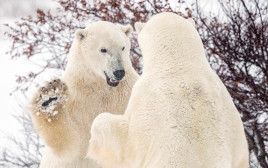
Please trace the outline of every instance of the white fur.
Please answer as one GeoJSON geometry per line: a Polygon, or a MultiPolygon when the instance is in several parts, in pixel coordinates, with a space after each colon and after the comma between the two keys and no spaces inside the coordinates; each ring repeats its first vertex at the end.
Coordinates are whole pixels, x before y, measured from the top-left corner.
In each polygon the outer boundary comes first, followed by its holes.
{"type": "Polygon", "coordinates": [[[140,32],[144,26],[146,24],[141,22],[136,22],[134,26],[135,26],[135,31],[136,29],[137,33],[141,33],[140,32]]]}
{"type": "Polygon", "coordinates": [[[88,141],[90,138],[90,130],[93,119],[102,112],[108,111],[114,114],[121,114],[124,112],[131,93],[131,89],[138,77],[132,66],[129,58],[130,44],[129,36],[132,30],[131,26],[121,26],[106,22],[101,21],[91,24],[85,29],[76,30],[75,38],[69,53],[67,68],[61,80],[66,83],[68,100],[65,105],[65,108],[60,108],[56,119],[52,118],[51,122],[47,122],[47,119],[42,116],[34,115],[39,111],[36,111],[36,98],[38,99],[40,93],[38,92],[33,100],[31,113],[34,124],[37,131],[45,141],[46,147],[41,163],[41,168],[90,168],[99,167],[94,161],[85,157],[88,147],[88,141]],[[120,69],[124,69],[126,74],[117,87],[110,87],[106,82],[105,71],[110,78],[114,79],[113,71],[120,69]],[[102,48],[106,48],[109,52],[105,53],[100,52],[102,48]],[[125,47],[124,51],[121,47],[125,47]]]}
{"type": "Polygon", "coordinates": [[[108,167],[141,168],[248,168],[248,148],[242,123],[238,112],[233,103],[231,98],[222,82],[211,68],[206,58],[201,40],[197,32],[192,23],[181,17],[175,14],[167,13],[162,13],[155,16],[145,24],[140,33],[138,39],[144,58],[144,71],[141,77],[135,84],[133,88],[130,100],[124,115],[116,115],[105,113],[98,115],[92,124],[90,146],[88,155],[104,165],[108,167]]]}

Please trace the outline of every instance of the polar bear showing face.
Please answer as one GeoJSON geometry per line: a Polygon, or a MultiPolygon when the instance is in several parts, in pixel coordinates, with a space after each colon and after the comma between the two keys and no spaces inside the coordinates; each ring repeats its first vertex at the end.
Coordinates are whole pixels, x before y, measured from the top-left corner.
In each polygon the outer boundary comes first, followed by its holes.
{"type": "Polygon", "coordinates": [[[76,35],[78,46],[78,50],[80,50],[82,58],[87,69],[87,71],[94,72],[95,75],[100,77],[105,80],[106,80],[107,84],[113,87],[116,87],[125,75],[125,67],[124,63],[128,58],[125,53],[130,50],[130,41],[125,38],[131,35],[132,30],[132,26],[110,26],[113,24],[108,22],[101,21],[94,24],[92,24],[85,29],[81,29],[76,31],[76,35]],[[125,33],[114,33],[120,31],[125,33]]]}
{"type": "Polygon", "coordinates": [[[116,115],[105,113],[98,115],[92,123],[91,134],[88,156],[108,167],[141,168],[248,168],[248,148],[242,122],[238,112],[234,105],[230,96],[227,90],[219,78],[211,68],[205,56],[204,48],[200,37],[191,20],[187,20],[175,14],[169,13],[162,13],[154,16],[145,24],[136,23],[136,29],[139,33],[138,40],[143,56],[144,61],[143,74],[134,85],[128,105],[124,115],[116,115]]]}
{"type": "Polygon", "coordinates": [[[125,111],[130,95],[132,87],[137,79],[138,75],[133,68],[129,57],[130,47],[130,41],[129,37],[132,31],[132,26],[115,25],[109,22],[99,21],[89,25],[84,29],[77,30],[68,57],[68,63],[65,71],[63,75],[60,79],[54,79],[48,82],[45,86],[39,89],[32,100],[30,112],[35,128],[44,141],[46,146],[40,166],[42,168],[96,168],[101,167],[92,160],[85,158],[88,146],[88,141],[90,138],[90,130],[93,119],[99,114],[105,111],[108,111],[114,114],[121,114],[125,111]]]}

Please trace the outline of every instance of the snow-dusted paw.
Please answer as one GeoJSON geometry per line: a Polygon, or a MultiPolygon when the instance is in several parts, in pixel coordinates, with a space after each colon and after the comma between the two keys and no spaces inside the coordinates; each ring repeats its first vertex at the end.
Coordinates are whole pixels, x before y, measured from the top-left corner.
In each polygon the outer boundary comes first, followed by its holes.
{"type": "Polygon", "coordinates": [[[54,79],[52,80],[46,84],[46,86],[40,88],[39,92],[40,94],[36,101],[36,111],[37,109],[36,115],[40,116],[41,115],[45,115],[49,123],[50,122],[51,122],[53,118],[55,118],[59,112],[59,108],[64,108],[64,104],[67,100],[67,88],[66,84],[59,79],[54,79]]]}

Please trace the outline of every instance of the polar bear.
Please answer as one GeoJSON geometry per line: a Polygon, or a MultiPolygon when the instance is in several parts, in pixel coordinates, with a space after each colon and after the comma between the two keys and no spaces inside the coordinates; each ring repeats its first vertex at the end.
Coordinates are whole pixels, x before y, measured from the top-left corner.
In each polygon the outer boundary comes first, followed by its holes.
{"type": "Polygon", "coordinates": [[[129,57],[130,51],[130,42],[129,37],[132,32],[132,26],[115,25],[109,22],[99,21],[88,26],[84,29],[76,30],[74,40],[69,53],[67,67],[61,79],[54,79],[49,82],[36,93],[31,103],[31,116],[36,130],[44,140],[46,146],[41,163],[41,168],[86,168],[100,167],[94,163],[95,161],[85,158],[87,151],[91,124],[94,118],[100,113],[104,111],[108,111],[115,114],[123,114],[130,96],[131,90],[138,77],[138,75],[133,68],[129,57]]]}
{"type": "Polygon", "coordinates": [[[172,13],[162,13],[154,16],[145,24],[138,23],[134,25],[139,32],[138,41],[142,51],[144,60],[144,65],[143,74],[134,85],[126,111],[123,115],[116,115],[107,113],[103,113],[97,116],[92,124],[88,155],[90,157],[107,167],[142,168],[248,168],[248,148],[242,123],[238,112],[227,90],[219,78],[211,68],[206,58],[201,40],[192,22],[172,13]]]}

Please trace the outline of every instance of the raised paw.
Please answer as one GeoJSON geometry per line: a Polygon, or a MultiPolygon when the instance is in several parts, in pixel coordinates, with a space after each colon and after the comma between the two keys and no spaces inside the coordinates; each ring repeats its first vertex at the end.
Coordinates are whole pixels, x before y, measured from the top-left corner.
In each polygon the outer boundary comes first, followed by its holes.
{"type": "Polygon", "coordinates": [[[45,115],[49,122],[51,122],[52,118],[53,117],[57,115],[58,113],[59,108],[64,108],[64,104],[67,100],[67,87],[65,83],[59,79],[54,79],[49,82],[43,87],[40,88],[39,93],[39,98],[37,98],[36,103],[36,108],[37,112],[36,115],[45,115]]]}

